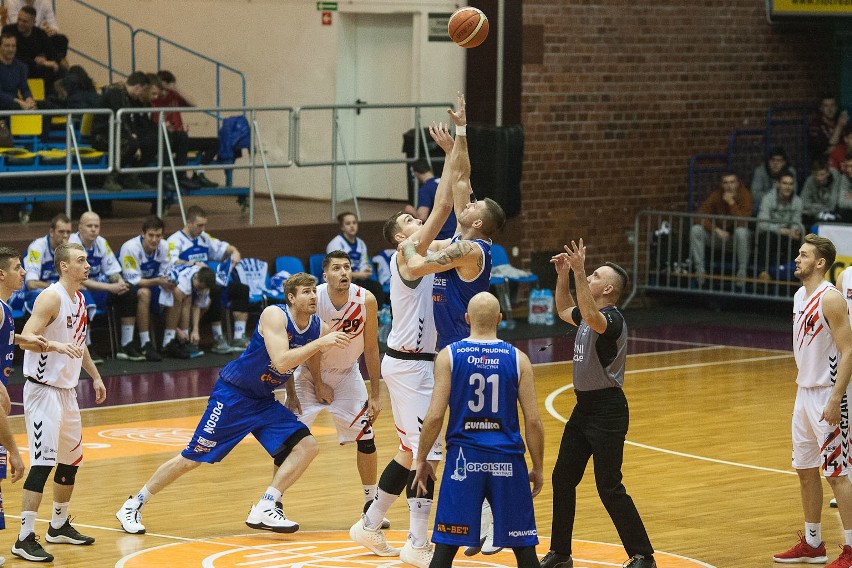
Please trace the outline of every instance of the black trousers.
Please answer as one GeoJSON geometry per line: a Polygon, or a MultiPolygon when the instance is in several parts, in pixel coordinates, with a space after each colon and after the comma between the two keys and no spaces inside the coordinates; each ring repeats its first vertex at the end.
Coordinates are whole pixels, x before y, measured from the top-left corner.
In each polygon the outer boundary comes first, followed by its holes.
{"type": "Polygon", "coordinates": [[[647,557],[653,555],[653,549],[643,523],[631,497],[627,493],[622,481],[622,467],[624,443],[629,423],[629,412],[626,398],[621,388],[612,388],[595,391],[576,392],[578,401],[565,427],[552,477],[553,491],[553,515],[551,549],[562,554],[571,554],[573,530],[576,506],[576,488],[582,479],[589,459],[593,458],[595,481],[599,496],[614,524],[628,556],[640,554],[647,557]]]}

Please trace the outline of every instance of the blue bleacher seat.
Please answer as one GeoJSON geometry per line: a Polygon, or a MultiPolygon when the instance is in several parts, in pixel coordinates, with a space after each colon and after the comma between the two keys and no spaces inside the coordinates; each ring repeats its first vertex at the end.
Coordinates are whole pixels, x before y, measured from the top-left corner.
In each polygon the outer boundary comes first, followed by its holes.
{"type": "Polygon", "coordinates": [[[323,254],[312,254],[309,258],[309,269],[311,274],[316,277],[319,283],[324,282],[323,275],[323,270],[322,266],[325,255],[323,254]]]}
{"type": "Polygon", "coordinates": [[[299,258],[291,256],[278,256],[275,261],[275,269],[276,273],[284,270],[290,273],[291,275],[300,272],[305,272],[305,268],[303,263],[299,258]]]}

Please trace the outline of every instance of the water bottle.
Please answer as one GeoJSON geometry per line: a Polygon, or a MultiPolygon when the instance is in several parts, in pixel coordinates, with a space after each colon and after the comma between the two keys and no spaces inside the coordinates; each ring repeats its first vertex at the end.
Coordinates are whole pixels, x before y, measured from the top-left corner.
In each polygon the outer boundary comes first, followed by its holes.
{"type": "Polygon", "coordinates": [[[392,317],[390,309],[388,306],[384,306],[378,313],[379,326],[378,339],[379,343],[387,343],[387,339],[391,330],[392,317]]]}

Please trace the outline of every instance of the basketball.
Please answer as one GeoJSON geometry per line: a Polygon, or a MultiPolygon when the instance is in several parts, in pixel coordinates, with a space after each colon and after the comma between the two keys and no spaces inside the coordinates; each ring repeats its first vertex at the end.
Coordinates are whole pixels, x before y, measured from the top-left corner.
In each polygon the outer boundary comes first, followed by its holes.
{"type": "Polygon", "coordinates": [[[482,11],[473,7],[467,6],[456,10],[451,16],[448,23],[448,32],[451,39],[458,45],[467,48],[471,48],[476,47],[482,44],[488,36],[489,28],[488,19],[482,11]]]}

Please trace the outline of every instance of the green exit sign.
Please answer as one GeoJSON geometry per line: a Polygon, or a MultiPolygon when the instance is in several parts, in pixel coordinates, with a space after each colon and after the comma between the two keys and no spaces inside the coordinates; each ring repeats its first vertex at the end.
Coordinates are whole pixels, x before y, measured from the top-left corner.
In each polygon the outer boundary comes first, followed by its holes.
{"type": "Polygon", "coordinates": [[[317,11],[338,11],[338,3],[334,2],[318,1],[316,4],[317,11]]]}

